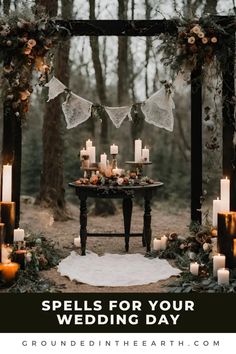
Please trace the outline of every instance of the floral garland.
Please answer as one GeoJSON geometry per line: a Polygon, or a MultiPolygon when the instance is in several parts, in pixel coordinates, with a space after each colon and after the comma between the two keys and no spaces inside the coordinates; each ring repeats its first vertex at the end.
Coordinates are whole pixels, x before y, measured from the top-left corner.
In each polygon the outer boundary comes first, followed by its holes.
{"type": "Polygon", "coordinates": [[[58,36],[58,28],[53,21],[49,21],[44,16],[36,20],[32,14],[24,16],[19,14],[15,14],[10,17],[0,18],[0,59],[3,63],[3,77],[5,84],[5,90],[4,99],[7,104],[13,111],[17,117],[23,117],[28,110],[29,100],[30,96],[33,91],[31,83],[32,75],[33,71],[39,74],[38,77],[39,82],[42,86],[47,80],[47,75],[51,70],[52,64],[48,54],[58,36]]]}
{"type": "Polygon", "coordinates": [[[219,23],[214,22],[212,18],[208,17],[204,17],[200,19],[196,19],[176,21],[178,29],[177,39],[169,34],[161,34],[160,38],[163,42],[158,49],[158,52],[163,53],[163,57],[161,60],[166,66],[170,65],[171,69],[176,73],[184,69],[194,70],[200,63],[201,66],[208,65],[214,61],[214,57],[218,59],[222,67],[227,67],[227,52],[231,51],[230,41],[234,41],[234,37],[230,33],[231,23],[224,27],[219,23]]]}

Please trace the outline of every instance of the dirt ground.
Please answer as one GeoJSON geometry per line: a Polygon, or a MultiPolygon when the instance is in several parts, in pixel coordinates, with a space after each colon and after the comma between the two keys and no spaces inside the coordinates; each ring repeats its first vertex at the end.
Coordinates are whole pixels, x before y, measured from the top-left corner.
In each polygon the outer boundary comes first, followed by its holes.
{"type": "MultiPolygon", "coordinates": [[[[53,217],[47,209],[43,209],[28,202],[22,202],[21,225],[27,232],[30,231],[34,233],[43,233],[49,239],[53,240],[58,248],[63,250],[65,257],[69,255],[72,250],[76,250],[73,244],[73,239],[79,235],[79,205],[70,204],[69,208],[72,218],[71,220],[64,222],[54,222],[53,217]]],[[[157,237],[169,232],[176,232],[182,235],[187,235],[188,230],[187,226],[190,218],[188,209],[178,209],[165,203],[161,203],[161,205],[152,207],[152,236],[157,237]]],[[[63,277],[58,273],[56,268],[41,272],[43,276],[56,282],[56,284],[64,286],[63,292],[127,292],[165,292],[169,290],[165,287],[169,280],[162,281],[142,286],[118,287],[97,287],[72,281],[65,277],[63,277]]],[[[116,232],[123,231],[123,227],[122,211],[118,208],[116,215],[107,217],[100,217],[88,214],[88,232],[116,232]]],[[[124,239],[120,237],[88,237],[87,242],[87,249],[88,249],[100,255],[104,253],[124,253],[124,239]]],[[[135,205],[133,212],[131,231],[138,232],[142,231],[143,211],[141,207],[135,205]]],[[[141,237],[131,237],[130,242],[130,253],[138,253],[145,254],[145,250],[142,246],[141,237]]],[[[81,250],[76,249],[78,253],[81,250]]]]}

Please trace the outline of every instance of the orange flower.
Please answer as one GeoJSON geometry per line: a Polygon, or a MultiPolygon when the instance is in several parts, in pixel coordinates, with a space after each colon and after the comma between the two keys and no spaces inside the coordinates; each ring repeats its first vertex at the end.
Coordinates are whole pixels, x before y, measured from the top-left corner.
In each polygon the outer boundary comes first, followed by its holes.
{"type": "Polygon", "coordinates": [[[29,55],[31,52],[31,48],[27,48],[29,47],[25,48],[24,48],[23,52],[25,55],[29,55]]]}
{"type": "Polygon", "coordinates": [[[192,36],[188,38],[188,43],[190,44],[194,44],[195,42],[195,38],[192,36]]]}
{"type": "Polygon", "coordinates": [[[216,44],[218,40],[215,36],[211,38],[211,42],[215,44],[215,42],[216,44]]]}
{"type": "Polygon", "coordinates": [[[35,69],[38,71],[43,71],[44,73],[44,67],[45,63],[44,62],[44,58],[39,56],[38,55],[35,59],[35,69]]]}
{"type": "Polygon", "coordinates": [[[205,44],[209,43],[208,42],[208,38],[207,37],[203,37],[202,39],[202,43],[205,44]]]}
{"type": "Polygon", "coordinates": [[[27,100],[30,95],[30,92],[27,90],[23,91],[20,92],[20,97],[21,101],[23,101],[27,100]]]}

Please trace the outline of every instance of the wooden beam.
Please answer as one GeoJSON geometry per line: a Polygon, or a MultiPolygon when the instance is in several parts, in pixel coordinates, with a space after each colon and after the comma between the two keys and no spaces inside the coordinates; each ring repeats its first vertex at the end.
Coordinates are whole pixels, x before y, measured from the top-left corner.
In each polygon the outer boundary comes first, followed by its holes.
{"type": "Polygon", "coordinates": [[[191,72],[191,220],[197,222],[201,223],[201,213],[199,210],[201,207],[202,185],[202,82],[201,78],[202,74],[202,69],[200,64],[191,72]]]}
{"type": "MultiPolygon", "coordinates": [[[[233,143],[233,139],[235,130],[235,120],[234,116],[235,104],[235,74],[235,62],[234,64],[235,56],[235,41],[232,41],[230,52],[224,54],[227,56],[227,64],[223,72],[222,100],[223,131],[223,175],[228,177],[231,181],[230,200],[230,206],[232,211],[236,211],[236,151],[235,147],[233,143]]],[[[233,39],[235,34],[232,33],[233,39]]]]}

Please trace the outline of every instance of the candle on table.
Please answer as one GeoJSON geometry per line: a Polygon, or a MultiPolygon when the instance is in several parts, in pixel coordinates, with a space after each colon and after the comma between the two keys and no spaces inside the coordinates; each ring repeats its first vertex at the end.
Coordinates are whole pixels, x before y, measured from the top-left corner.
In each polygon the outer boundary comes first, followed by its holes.
{"type": "Polygon", "coordinates": [[[161,238],[161,245],[160,249],[163,250],[165,250],[167,246],[167,240],[168,240],[167,236],[163,235],[161,238]]]}
{"type": "Polygon", "coordinates": [[[74,237],[74,246],[79,247],[80,247],[81,244],[80,237],[76,237],[75,239],[74,237]]]}
{"type": "Polygon", "coordinates": [[[217,275],[218,285],[229,285],[229,270],[224,268],[220,268],[219,270],[218,268],[217,275]]]}
{"type": "Polygon", "coordinates": [[[190,264],[190,270],[191,274],[196,275],[196,277],[199,273],[199,264],[197,262],[193,262],[191,263],[190,264]]]}
{"type": "Polygon", "coordinates": [[[24,238],[25,234],[23,229],[17,228],[19,229],[15,229],[14,232],[14,242],[23,242],[24,240],[24,238]]]}
{"type": "Polygon", "coordinates": [[[134,156],[135,154],[134,158],[135,162],[141,162],[142,158],[142,141],[141,139],[137,139],[136,141],[135,139],[135,151],[134,156]]]}
{"type": "Polygon", "coordinates": [[[11,262],[10,257],[10,256],[12,252],[12,248],[8,245],[3,244],[1,247],[1,262],[5,264],[5,263],[9,263],[11,262]]]}
{"type": "Polygon", "coordinates": [[[100,155],[100,160],[101,168],[104,169],[107,167],[107,157],[106,153],[104,153],[100,155]]]}
{"type": "Polygon", "coordinates": [[[1,222],[5,224],[5,236],[4,243],[12,244],[13,242],[14,233],[15,225],[15,202],[0,202],[1,212],[1,222]]]}
{"type": "Polygon", "coordinates": [[[88,154],[87,150],[83,148],[82,149],[81,151],[80,149],[80,160],[82,160],[84,156],[87,156],[88,154]]]}
{"type": "Polygon", "coordinates": [[[149,149],[145,147],[146,148],[142,149],[142,160],[148,162],[149,162],[149,149]]]}
{"type": "Polygon", "coordinates": [[[153,243],[153,250],[159,251],[161,248],[161,240],[156,238],[154,238],[153,243]]]}
{"type": "Polygon", "coordinates": [[[216,200],[213,200],[213,214],[212,221],[213,219],[212,223],[213,227],[217,227],[218,213],[218,212],[222,211],[222,202],[219,198],[218,196],[216,200]]]}
{"type": "Polygon", "coordinates": [[[112,144],[110,147],[110,153],[111,155],[115,155],[118,154],[118,145],[112,144]]]}
{"type": "Polygon", "coordinates": [[[9,282],[15,279],[17,273],[19,269],[19,265],[18,263],[10,262],[12,263],[2,264],[0,266],[0,271],[1,269],[3,279],[7,282],[9,282]]]}
{"type": "Polygon", "coordinates": [[[226,177],[225,179],[221,179],[220,182],[220,190],[221,194],[222,210],[225,211],[229,211],[230,209],[230,180],[226,177]]]}
{"type": "Polygon", "coordinates": [[[218,269],[226,267],[225,266],[225,261],[226,257],[224,255],[218,254],[214,256],[213,257],[213,276],[217,276],[217,273],[218,269]]]}
{"type": "Polygon", "coordinates": [[[86,149],[87,151],[89,147],[92,147],[92,142],[89,138],[86,142],[86,149]]]}
{"type": "Polygon", "coordinates": [[[89,157],[90,163],[95,163],[96,161],[96,150],[95,146],[91,146],[87,148],[87,150],[89,157]]]}
{"type": "Polygon", "coordinates": [[[12,198],[12,166],[10,165],[3,165],[2,184],[2,201],[5,202],[11,202],[12,198]]]}

